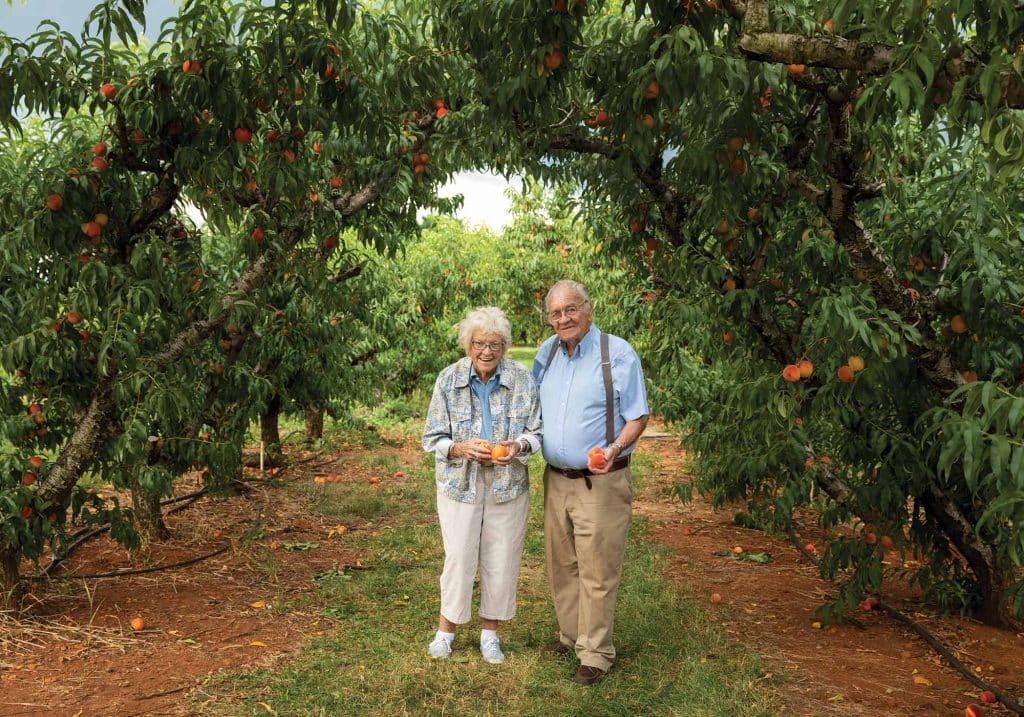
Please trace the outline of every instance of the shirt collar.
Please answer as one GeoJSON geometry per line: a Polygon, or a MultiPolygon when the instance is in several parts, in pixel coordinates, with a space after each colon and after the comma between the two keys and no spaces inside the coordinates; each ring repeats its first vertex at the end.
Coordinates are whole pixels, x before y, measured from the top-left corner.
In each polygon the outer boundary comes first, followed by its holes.
{"type": "MultiPolygon", "coordinates": [[[[584,355],[589,353],[590,347],[596,345],[599,340],[600,331],[595,324],[592,323],[588,331],[584,336],[577,347],[575,355],[584,355]]],[[[567,352],[567,344],[559,338],[558,342],[562,350],[567,352]]]]}
{"type": "MultiPolygon", "coordinates": [[[[485,386],[488,382],[483,382],[478,375],[474,367],[471,362],[470,367],[470,380],[475,379],[485,386]]],[[[502,359],[497,366],[494,374],[492,378],[496,377],[499,384],[501,383],[502,375],[501,367],[502,359]]]]}
{"type": "MultiPolygon", "coordinates": [[[[469,386],[470,378],[476,376],[475,368],[473,368],[471,359],[467,356],[458,361],[455,375],[454,386],[460,388],[469,386]]],[[[501,359],[496,369],[496,375],[501,386],[512,389],[511,381],[512,382],[511,372],[501,370],[510,359],[506,357],[501,359]]]]}

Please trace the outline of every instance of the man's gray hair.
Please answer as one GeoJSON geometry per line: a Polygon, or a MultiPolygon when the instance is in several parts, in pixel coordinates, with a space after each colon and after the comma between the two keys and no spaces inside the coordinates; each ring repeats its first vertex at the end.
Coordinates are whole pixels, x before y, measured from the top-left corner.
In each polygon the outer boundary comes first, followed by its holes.
{"type": "Polygon", "coordinates": [[[573,291],[579,295],[584,303],[591,303],[587,291],[583,285],[573,280],[564,279],[556,282],[551,286],[546,295],[544,301],[546,310],[549,307],[551,295],[558,289],[568,289],[573,291]]]}
{"type": "Polygon", "coordinates": [[[492,306],[484,306],[471,310],[457,326],[459,343],[468,356],[472,338],[475,332],[482,335],[495,334],[500,336],[504,342],[506,348],[511,345],[511,328],[509,320],[500,308],[492,306]]]}

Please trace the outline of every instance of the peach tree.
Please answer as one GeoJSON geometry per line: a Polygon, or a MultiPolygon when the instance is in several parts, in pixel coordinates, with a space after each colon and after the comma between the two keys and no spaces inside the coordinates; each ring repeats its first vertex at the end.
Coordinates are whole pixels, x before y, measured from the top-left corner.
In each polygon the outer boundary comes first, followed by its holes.
{"type": "Polygon", "coordinates": [[[945,0],[901,3],[741,0],[498,3],[455,0],[432,9],[439,42],[465,61],[466,83],[476,89],[476,111],[488,114],[490,135],[508,138],[498,163],[577,184],[579,204],[589,213],[617,216],[619,244],[594,236],[623,256],[653,293],[652,316],[657,332],[646,353],[662,412],[689,425],[701,486],[719,500],[746,499],[760,523],[788,530],[797,507],[813,505],[825,526],[854,526],[830,544],[821,569],[845,582],[830,615],[853,609],[866,591],[882,590],[886,549],[924,557],[906,569],[940,603],[972,611],[987,622],[1006,624],[1024,617],[1024,395],[1022,389],[1021,213],[1019,172],[1024,154],[1022,15],[1015,0],[980,3],[945,0]],[[650,262],[638,255],[650,238],[654,244],[650,262]]]}
{"type": "Polygon", "coordinates": [[[48,24],[29,40],[0,37],[0,73],[5,79],[0,121],[5,130],[0,168],[0,284],[4,303],[0,331],[3,395],[0,449],[0,559],[4,592],[16,584],[21,557],[35,558],[72,517],[114,518],[116,535],[131,543],[133,534],[122,510],[78,487],[89,474],[135,493],[135,517],[159,534],[158,503],[177,471],[204,465],[211,480],[223,482],[237,472],[243,430],[278,388],[292,390],[303,403],[311,397],[287,377],[314,370],[307,360],[320,341],[329,345],[321,401],[345,391],[352,358],[369,349],[363,332],[370,316],[352,320],[340,305],[366,253],[387,253],[414,224],[417,207],[445,208],[432,189],[449,171],[424,157],[445,114],[445,60],[395,15],[375,13],[356,18],[353,6],[328,0],[307,4],[184,2],[150,48],[135,47],[141,3],[101,3],[79,38],[48,24]],[[304,330],[282,334],[282,321],[304,330]]]}

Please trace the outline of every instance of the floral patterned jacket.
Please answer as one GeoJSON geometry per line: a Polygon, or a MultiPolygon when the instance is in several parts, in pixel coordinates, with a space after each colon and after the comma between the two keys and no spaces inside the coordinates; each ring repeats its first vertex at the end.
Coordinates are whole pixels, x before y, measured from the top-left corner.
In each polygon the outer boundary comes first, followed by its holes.
{"type": "MultiPolygon", "coordinates": [[[[436,381],[427,415],[422,441],[424,451],[435,453],[435,476],[439,490],[454,501],[469,503],[476,502],[476,479],[482,464],[460,458],[448,458],[448,451],[452,443],[481,437],[481,413],[479,402],[469,385],[471,360],[465,357],[441,371],[436,381]]],[[[516,361],[504,357],[500,364],[500,384],[490,395],[490,408],[495,441],[525,438],[531,445],[530,453],[521,453],[508,466],[494,466],[493,492],[496,502],[508,502],[529,489],[528,464],[529,454],[540,450],[542,434],[538,388],[530,372],[516,361]]]]}

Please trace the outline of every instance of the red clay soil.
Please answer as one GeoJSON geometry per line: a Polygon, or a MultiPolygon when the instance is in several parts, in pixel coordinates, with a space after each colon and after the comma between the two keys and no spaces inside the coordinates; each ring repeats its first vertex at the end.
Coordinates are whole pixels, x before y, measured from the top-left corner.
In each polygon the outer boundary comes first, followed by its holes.
{"type": "MultiPolygon", "coordinates": [[[[277,477],[305,488],[289,491],[256,481],[250,494],[203,501],[169,518],[172,540],[152,546],[149,559],[132,558],[106,537],[88,542],[60,569],[63,574],[81,574],[175,562],[212,551],[229,539],[232,550],[186,568],[117,579],[52,583],[26,615],[0,623],[0,715],[188,715],[202,712],[203,684],[213,671],[261,666],[297,650],[306,639],[334,628],[306,595],[315,588],[312,578],[317,571],[356,565],[361,556],[346,548],[345,537],[326,537],[334,525],[305,509],[314,474],[343,472],[342,481],[409,480],[371,469],[358,460],[358,450],[346,451],[343,469],[332,464],[339,456],[289,455],[296,464],[277,477]],[[242,550],[239,539],[257,523],[263,534],[242,550]],[[319,542],[319,549],[289,552],[284,545],[319,542]],[[136,634],[128,625],[134,616],[142,616],[146,627],[136,634]]],[[[639,450],[658,454],[658,467],[648,473],[634,509],[651,523],[655,538],[674,549],[668,572],[696,599],[706,601],[708,618],[720,624],[740,645],[763,656],[765,688],[779,691],[785,706],[781,713],[800,715],[962,715],[965,704],[977,700],[977,690],[935,656],[920,639],[881,613],[858,613],[860,625],[814,627],[816,607],[836,594],[835,585],[823,579],[787,540],[733,525],[734,510],[715,511],[701,498],[684,506],[670,497],[671,486],[684,477],[685,461],[674,440],[645,440],[639,450]],[[747,551],[771,553],[772,562],[764,565],[713,555],[738,545],[747,551]],[[710,602],[712,592],[722,595],[721,603],[710,602]]],[[[965,620],[921,613],[903,596],[909,612],[988,680],[1014,695],[1024,694],[1024,637],[965,620]]],[[[402,466],[420,462],[420,449],[410,443],[401,449],[377,448],[374,453],[393,453],[402,466]]],[[[801,537],[823,548],[828,535],[810,524],[801,537]]],[[[195,489],[195,477],[176,487],[179,495],[195,489]]],[[[370,526],[346,525],[351,532],[370,526]]],[[[996,708],[989,715],[1010,714],[996,708]]]]}
{"type": "MultiPolygon", "coordinates": [[[[57,574],[87,574],[173,563],[214,551],[228,540],[233,549],[189,567],[117,579],[61,582],[38,588],[38,602],[16,620],[9,616],[0,625],[0,716],[18,715],[195,715],[186,696],[202,705],[202,682],[219,669],[243,669],[266,664],[298,649],[305,640],[334,628],[317,607],[304,610],[303,594],[313,591],[315,572],[358,565],[361,556],[346,547],[344,536],[327,537],[334,525],[305,509],[303,491],[285,491],[256,479],[250,492],[225,499],[204,498],[196,505],[167,519],[173,538],[152,546],[148,559],[134,558],[106,536],[95,538],[73,553],[57,574]],[[247,549],[239,549],[239,540],[255,524],[263,532],[247,549]],[[318,542],[318,549],[288,551],[287,546],[318,542]],[[145,627],[136,633],[129,624],[136,615],[143,619],[145,627]]],[[[373,475],[384,481],[397,480],[347,457],[343,469],[332,464],[336,456],[325,456],[279,473],[279,479],[312,487],[314,474],[344,472],[342,485],[328,485],[318,490],[342,489],[345,481],[367,481],[373,475]]],[[[422,452],[379,448],[375,453],[390,452],[417,463],[422,452]]],[[[195,477],[188,477],[175,487],[178,495],[196,490],[195,477]]],[[[358,524],[345,526],[349,532],[366,528],[358,524]]],[[[294,454],[289,460],[300,461],[309,454],[294,454]]],[[[23,573],[34,573],[34,566],[24,564],[23,573]]]]}
{"type": "MultiPolygon", "coordinates": [[[[672,485],[685,478],[685,458],[674,439],[645,440],[639,450],[656,452],[660,458],[657,471],[646,477],[644,488],[635,505],[635,513],[649,519],[656,539],[673,549],[670,572],[690,593],[707,604],[708,618],[720,624],[736,641],[760,654],[767,673],[785,678],[777,688],[784,703],[783,715],[963,715],[965,706],[978,700],[978,690],[936,655],[918,636],[880,611],[858,612],[856,619],[862,627],[851,625],[816,627],[815,608],[837,595],[836,585],[820,577],[815,567],[784,537],[735,526],[732,518],[743,505],[716,511],[702,498],[684,505],[670,497],[672,485]],[[766,552],[773,558],[767,565],[714,555],[738,546],[749,552],[766,552]],[[715,592],[723,599],[715,605],[710,598],[715,592]]],[[[997,630],[960,617],[941,617],[923,609],[904,585],[897,596],[885,595],[886,600],[923,625],[981,677],[1014,697],[1024,696],[1024,634],[997,630]]],[[[799,532],[802,539],[823,550],[829,534],[809,521],[799,532]]],[[[987,714],[1012,714],[1000,706],[987,714]]],[[[889,563],[899,562],[899,554],[891,553],[889,563]]]]}

